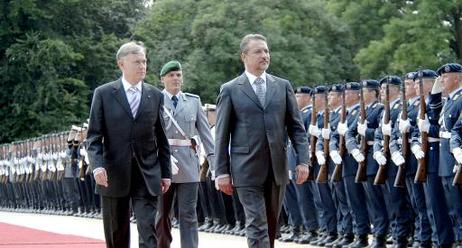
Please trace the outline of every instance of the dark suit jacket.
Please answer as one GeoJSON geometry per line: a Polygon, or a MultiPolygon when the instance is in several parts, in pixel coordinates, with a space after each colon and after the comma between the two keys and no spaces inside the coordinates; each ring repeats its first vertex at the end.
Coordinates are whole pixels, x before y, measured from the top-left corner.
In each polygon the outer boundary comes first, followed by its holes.
{"type": "Polygon", "coordinates": [[[227,174],[232,176],[234,186],[261,186],[265,182],[268,170],[272,168],[276,184],[281,185],[288,183],[287,150],[286,137],[289,136],[298,155],[297,164],[309,164],[307,138],[306,132],[305,132],[292,87],[287,80],[267,74],[266,82],[267,86],[265,107],[261,105],[246,75],[242,75],[223,85],[217,100],[216,151],[216,161],[215,172],[216,176],[227,174]]]}
{"type": "Polygon", "coordinates": [[[140,104],[136,118],[133,118],[121,80],[119,80],[105,84],[95,89],[90,112],[90,119],[87,137],[87,151],[92,169],[102,167],[106,169],[108,177],[108,188],[97,186],[97,190],[101,195],[111,197],[123,197],[129,194],[131,182],[131,171],[133,166],[139,166],[140,170],[150,194],[155,196],[160,194],[160,178],[171,178],[170,154],[168,141],[165,134],[162,117],[163,107],[163,94],[155,87],[145,83],[142,86],[142,94],[140,104]],[[137,161],[133,165],[132,161],[137,161]]]}

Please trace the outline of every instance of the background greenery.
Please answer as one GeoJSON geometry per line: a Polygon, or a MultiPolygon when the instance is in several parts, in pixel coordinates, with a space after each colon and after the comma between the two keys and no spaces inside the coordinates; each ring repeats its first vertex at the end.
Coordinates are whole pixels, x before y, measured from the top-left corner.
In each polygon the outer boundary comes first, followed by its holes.
{"type": "Polygon", "coordinates": [[[123,42],[133,39],[143,41],[148,48],[149,69],[148,82],[160,87],[158,73],[162,64],[172,59],[179,59],[184,66],[185,90],[200,95],[204,102],[214,103],[220,85],[242,73],[243,67],[239,59],[238,47],[240,39],[247,33],[261,33],[268,37],[272,60],[269,72],[290,79],[295,86],[312,85],[367,78],[378,78],[388,73],[399,75],[420,68],[434,69],[447,62],[462,62],[462,0],[435,1],[431,0],[278,0],[157,0],[153,2],[148,0],[3,0],[0,4],[0,143],[8,142],[68,128],[72,124],[80,123],[87,118],[93,89],[120,76],[115,60],[115,53],[123,42]]]}

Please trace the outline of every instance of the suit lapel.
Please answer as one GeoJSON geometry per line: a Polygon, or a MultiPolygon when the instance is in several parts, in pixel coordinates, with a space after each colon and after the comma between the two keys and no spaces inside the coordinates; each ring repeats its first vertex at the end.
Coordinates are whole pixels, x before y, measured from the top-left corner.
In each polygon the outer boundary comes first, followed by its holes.
{"type": "Polygon", "coordinates": [[[250,83],[245,73],[243,73],[238,80],[238,85],[241,87],[239,87],[244,94],[248,96],[251,100],[261,108],[263,108],[263,107],[258,99],[258,98],[255,93],[255,92],[250,84],[250,83]]]}
{"type": "Polygon", "coordinates": [[[129,116],[131,118],[133,118],[131,110],[122,84],[122,82],[119,78],[114,85],[114,89],[113,94],[117,101],[119,103],[129,116]]]}
{"type": "Polygon", "coordinates": [[[271,75],[267,74],[266,81],[266,89],[265,104],[264,108],[266,108],[270,102],[273,96],[276,91],[276,83],[275,79],[271,75]]]}

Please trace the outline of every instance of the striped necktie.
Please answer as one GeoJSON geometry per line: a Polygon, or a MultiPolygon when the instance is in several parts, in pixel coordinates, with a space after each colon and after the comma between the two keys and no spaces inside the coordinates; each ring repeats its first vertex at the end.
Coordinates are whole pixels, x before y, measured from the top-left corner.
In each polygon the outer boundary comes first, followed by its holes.
{"type": "Polygon", "coordinates": [[[128,99],[129,103],[132,113],[133,117],[135,117],[137,113],[139,107],[140,99],[140,93],[137,87],[130,87],[127,92],[129,93],[128,95],[128,99]]]}
{"type": "Polygon", "coordinates": [[[254,83],[256,87],[255,92],[262,106],[264,106],[265,102],[265,91],[263,86],[264,82],[264,80],[262,78],[258,77],[255,81],[254,83]]]}

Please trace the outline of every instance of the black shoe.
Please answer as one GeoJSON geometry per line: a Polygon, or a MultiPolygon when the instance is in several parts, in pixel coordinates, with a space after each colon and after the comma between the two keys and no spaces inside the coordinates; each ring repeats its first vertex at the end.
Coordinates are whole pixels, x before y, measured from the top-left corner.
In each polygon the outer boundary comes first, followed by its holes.
{"type": "Polygon", "coordinates": [[[318,242],[317,245],[320,246],[324,247],[327,243],[332,243],[337,240],[337,235],[336,233],[332,233],[328,235],[323,239],[318,242]]]}
{"type": "Polygon", "coordinates": [[[386,248],[386,237],[383,235],[379,235],[375,236],[372,243],[369,247],[370,248],[386,248]]]}
{"type": "Polygon", "coordinates": [[[343,240],[343,236],[338,236],[336,239],[330,242],[325,243],[325,245],[324,246],[329,248],[334,247],[340,242],[343,240]]]}
{"type": "Polygon", "coordinates": [[[454,244],[454,248],[462,248],[462,240],[458,240],[460,241],[456,241],[454,244]]]}
{"type": "Polygon", "coordinates": [[[327,237],[327,234],[325,233],[321,233],[321,234],[316,237],[318,238],[316,238],[309,242],[311,243],[308,244],[312,245],[317,246],[318,242],[320,242],[321,241],[327,237]]]}
{"type": "Polygon", "coordinates": [[[213,227],[213,221],[209,219],[206,219],[204,222],[204,224],[198,227],[198,231],[204,231],[205,229],[209,229],[212,225],[213,227]]]}
{"type": "Polygon", "coordinates": [[[245,228],[244,224],[238,224],[240,225],[236,225],[236,230],[234,230],[232,234],[235,235],[240,236],[241,234],[241,232],[245,232],[245,228]]]}
{"type": "Polygon", "coordinates": [[[300,237],[300,232],[292,232],[287,235],[283,236],[279,239],[279,241],[284,242],[294,242],[294,240],[298,240],[300,237]]]}
{"type": "Polygon", "coordinates": [[[288,225],[283,225],[284,226],[281,226],[279,231],[281,232],[279,233],[289,233],[291,229],[292,228],[288,225]]]}
{"type": "Polygon", "coordinates": [[[386,240],[386,244],[395,244],[396,243],[394,239],[391,235],[388,235],[386,240]]]}
{"type": "Polygon", "coordinates": [[[368,236],[367,234],[363,234],[363,235],[356,236],[354,242],[347,246],[345,247],[350,248],[364,248],[369,246],[368,240],[368,236]]]}
{"type": "Polygon", "coordinates": [[[231,231],[234,227],[233,225],[227,224],[226,224],[222,230],[216,233],[227,234],[225,233],[231,231]]]}
{"type": "Polygon", "coordinates": [[[299,244],[308,244],[312,241],[313,241],[318,238],[317,232],[313,230],[314,231],[309,231],[301,237],[296,241],[299,244]]]}
{"type": "Polygon", "coordinates": [[[420,244],[419,248],[431,248],[432,246],[432,242],[429,240],[425,241],[421,241],[420,244]]]}
{"type": "Polygon", "coordinates": [[[395,248],[407,248],[408,246],[408,239],[406,238],[397,238],[399,239],[394,242],[392,247],[395,248]]]}
{"type": "Polygon", "coordinates": [[[340,248],[345,247],[353,243],[354,239],[354,235],[352,234],[347,234],[343,235],[342,239],[334,245],[331,247],[336,248],[340,248]]]}

